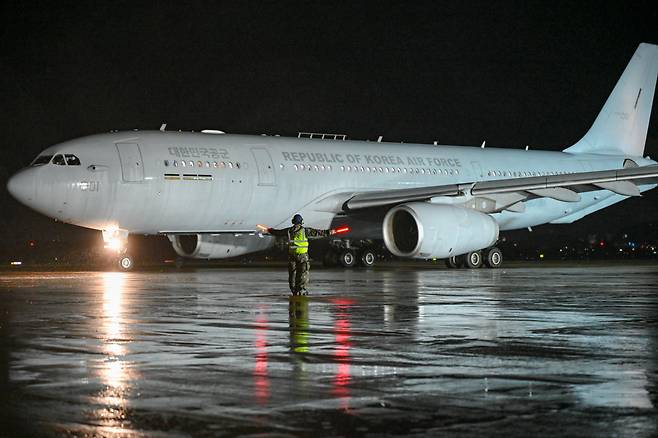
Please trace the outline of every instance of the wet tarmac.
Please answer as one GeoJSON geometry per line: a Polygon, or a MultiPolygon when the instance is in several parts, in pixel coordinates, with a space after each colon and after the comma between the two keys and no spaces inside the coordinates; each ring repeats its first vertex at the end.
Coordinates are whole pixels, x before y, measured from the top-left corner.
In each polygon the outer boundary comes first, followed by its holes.
{"type": "Polygon", "coordinates": [[[658,432],[658,266],[607,266],[524,268],[473,271],[386,269],[368,271],[312,270],[311,297],[290,299],[283,269],[223,269],[183,272],[91,273],[0,273],[0,436],[233,436],[240,435],[297,436],[397,435],[420,436],[458,435],[467,436],[655,436],[658,432]]]}

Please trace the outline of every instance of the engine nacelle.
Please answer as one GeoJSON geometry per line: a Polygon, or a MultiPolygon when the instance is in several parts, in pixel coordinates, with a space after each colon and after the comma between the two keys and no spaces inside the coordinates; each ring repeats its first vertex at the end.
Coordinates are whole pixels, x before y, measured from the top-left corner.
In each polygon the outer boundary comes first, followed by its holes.
{"type": "Polygon", "coordinates": [[[189,235],[167,235],[174,249],[177,254],[183,257],[199,259],[221,259],[239,256],[268,249],[274,244],[275,240],[272,236],[222,234],[220,235],[191,234],[189,235]]]}
{"type": "Polygon", "coordinates": [[[452,205],[436,204],[419,202],[399,205],[393,208],[384,216],[383,229],[385,245],[390,252],[397,256],[415,258],[446,258],[467,253],[492,246],[498,240],[499,228],[497,222],[489,215],[470,209],[452,205]]]}

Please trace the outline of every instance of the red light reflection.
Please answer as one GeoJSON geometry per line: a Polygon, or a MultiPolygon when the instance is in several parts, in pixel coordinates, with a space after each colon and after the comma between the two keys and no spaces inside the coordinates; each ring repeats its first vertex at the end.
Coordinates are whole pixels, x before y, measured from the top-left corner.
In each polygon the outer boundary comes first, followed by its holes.
{"type": "Polygon", "coordinates": [[[349,310],[354,301],[345,299],[334,300],[334,302],[337,306],[336,318],[334,324],[334,331],[336,342],[336,347],[334,353],[334,357],[337,363],[337,368],[333,383],[332,393],[341,399],[341,407],[345,410],[349,409],[350,390],[349,385],[351,381],[350,358],[349,350],[352,344],[350,340],[350,333],[349,310]]]}
{"type": "Polygon", "coordinates": [[[259,404],[266,404],[269,398],[270,392],[270,384],[267,372],[268,365],[267,346],[267,338],[268,322],[265,313],[259,313],[256,318],[255,325],[256,334],[255,339],[255,347],[256,351],[254,372],[253,370],[255,387],[254,392],[256,400],[259,404]]]}

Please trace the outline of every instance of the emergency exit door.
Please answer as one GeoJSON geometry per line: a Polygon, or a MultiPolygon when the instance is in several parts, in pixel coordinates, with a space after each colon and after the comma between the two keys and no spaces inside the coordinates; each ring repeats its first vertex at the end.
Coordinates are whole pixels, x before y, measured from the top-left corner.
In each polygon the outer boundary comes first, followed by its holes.
{"type": "Polygon", "coordinates": [[[138,144],[130,143],[117,143],[116,145],[120,160],[123,180],[125,182],[142,182],[144,178],[143,162],[141,153],[138,144]]]}
{"type": "Polygon", "coordinates": [[[251,150],[256,162],[258,173],[258,186],[274,186],[275,184],[274,166],[270,154],[266,149],[260,148],[252,148],[251,150]]]}

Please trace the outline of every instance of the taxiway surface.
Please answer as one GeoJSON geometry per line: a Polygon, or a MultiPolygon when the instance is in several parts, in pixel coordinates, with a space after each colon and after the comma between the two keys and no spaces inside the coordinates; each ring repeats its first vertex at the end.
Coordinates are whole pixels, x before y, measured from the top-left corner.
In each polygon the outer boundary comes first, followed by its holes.
{"type": "Polygon", "coordinates": [[[179,436],[231,436],[263,433],[283,436],[366,435],[565,436],[655,436],[658,432],[658,266],[587,266],[465,271],[396,269],[350,271],[313,269],[310,298],[289,298],[283,269],[224,269],[158,273],[42,272],[0,272],[0,435],[179,436]]]}

